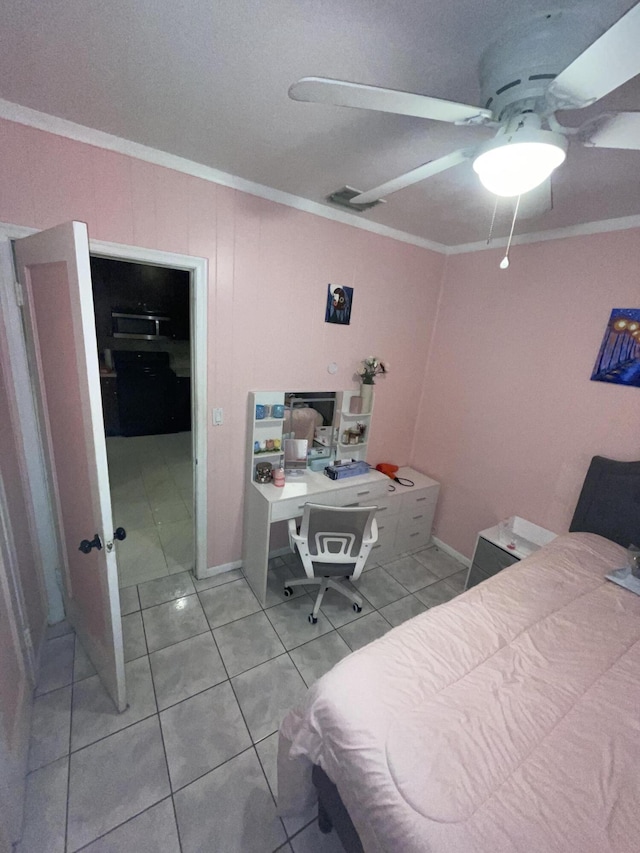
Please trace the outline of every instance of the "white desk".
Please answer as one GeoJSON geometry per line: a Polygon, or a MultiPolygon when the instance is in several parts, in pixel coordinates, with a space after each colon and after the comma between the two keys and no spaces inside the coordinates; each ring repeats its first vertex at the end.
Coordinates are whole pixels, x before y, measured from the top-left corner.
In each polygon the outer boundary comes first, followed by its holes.
{"type": "Polygon", "coordinates": [[[268,567],[270,530],[272,523],[302,516],[304,505],[309,501],[335,506],[343,506],[356,504],[375,505],[388,494],[389,478],[373,469],[368,474],[333,481],[324,474],[310,471],[300,477],[289,477],[283,489],[270,484],[251,483],[245,496],[243,547],[243,566],[245,575],[255,595],[264,607],[265,603],[268,567]]]}

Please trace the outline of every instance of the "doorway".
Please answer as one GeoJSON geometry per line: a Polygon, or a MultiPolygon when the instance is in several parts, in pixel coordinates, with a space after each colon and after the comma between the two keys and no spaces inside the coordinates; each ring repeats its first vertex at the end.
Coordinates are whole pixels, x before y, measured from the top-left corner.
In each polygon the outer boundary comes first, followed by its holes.
{"type": "MultiPolygon", "coordinates": [[[[36,508],[36,521],[49,604],[49,621],[56,622],[63,617],[61,590],[66,589],[65,575],[61,568],[61,546],[54,517],[47,462],[41,444],[40,425],[31,385],[32,377],[22,325],[21,292],[14,287],[13,261],[10,241],[37,233],[37,229],[13,225],[0,225],[0,290],[2,298],[3,315],[0,326],[6,333],[10,355],[8,361],[14,378],[22,430],[33,447],[41,449],[29,455],[28,477],[30,492],[36,508]]],[[[207,285],[208,265],[205,258],[90,239],[87,247],[92,256],[186,271],[190,284],[190,349],[193,460],[195,466],[193,519],[195,530],[195,577],[204,577],[207,566],[207,392],[206,369],[208,303],[207,285]]],[[[96,364],[96,381],[98,398],[101,392],[96,364]]]]}
{"type": "Polygon", "coordinates": [[[190,272],[148,263],[144,264],[91,254],[91,272],[108,466],[114,525],[126,529],[127,540],[119,547],[118,570],[120,588],[194,569],[194,461],[191,394],[192,350],[190,272]]]}

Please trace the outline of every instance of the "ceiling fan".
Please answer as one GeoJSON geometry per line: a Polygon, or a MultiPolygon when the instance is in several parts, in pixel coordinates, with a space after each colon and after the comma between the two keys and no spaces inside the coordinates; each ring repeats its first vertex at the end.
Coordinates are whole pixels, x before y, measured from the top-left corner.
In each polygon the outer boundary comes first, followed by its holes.
{"type": "Polygon", "coordinates": [[[367,191],[351,194],[350,203],[360,210],[390,194],[470,160],[482,184],[496,196],[516,197],[530,192],[536,203],[528,215],[538,215],[551,208],[551,173],[565,160],[570,140],[590,147],[640,150],[640,112],[608,112],[592,118],[577,128],[560,125],[555,112],[590,106],[640,73],[640,2],[603,33],[596,21],[574,10],[565,10],[538,16],[526,24],[515,27],[504,38],[488,47],[480,62],[480,79],[483,108],[422,95],[319,77],[305,77],[290,87],[288,96],[296,100],[375,110],[470,126],[498,127],[493,139],[442,156],[367,191]]]}

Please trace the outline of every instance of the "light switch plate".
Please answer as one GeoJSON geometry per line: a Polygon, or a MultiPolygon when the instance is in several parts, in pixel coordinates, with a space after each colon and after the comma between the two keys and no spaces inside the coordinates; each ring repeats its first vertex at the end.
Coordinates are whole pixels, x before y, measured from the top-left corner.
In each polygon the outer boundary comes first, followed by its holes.
{"type": "Polygon", "coordinates": [[[223,424],[223,408],[213,408],[213,426],[219,426],[223,424]]]}

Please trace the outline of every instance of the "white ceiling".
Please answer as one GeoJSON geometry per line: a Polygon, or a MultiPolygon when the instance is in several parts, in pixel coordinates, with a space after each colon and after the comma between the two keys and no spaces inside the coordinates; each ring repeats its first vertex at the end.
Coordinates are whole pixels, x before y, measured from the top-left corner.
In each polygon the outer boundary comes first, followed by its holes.
{"type": "MultiPolygon", "coordinates": [[[[576,7],[599,18],[604,30],[637,0],[425,0],[105,0],[2,0],[0,23],[0,98],[182,157],[317,202],[347,183],[364,191],[440,155],[487,137],[491,132],[414,118],[291,101],[286,94],[290,84],[305,75],[325,76],[427,94],[471,104],[480,103],[477,69],[482,50],[508,27],[550,9],[576,7]]],[[[519,223],[515,233],[533,232],[640,214],[640,152],[586,149],[575,145],[554,178],[554,209],[537,220],[519,223]]],[[[481,189],[469,163],[391,196],[385,204],[360,216],[446,246],[485,240],[488,234],[494,198],[481,189]]],[[[598,108],[640,109],[640,78],[636,78],[598,104],[598,108]]],[[[507,234],[511,219],[505,206],[494,233],[507,234]]]]}

